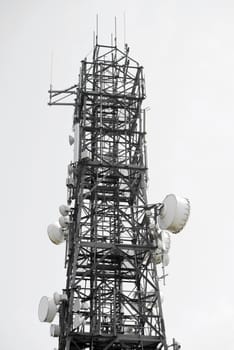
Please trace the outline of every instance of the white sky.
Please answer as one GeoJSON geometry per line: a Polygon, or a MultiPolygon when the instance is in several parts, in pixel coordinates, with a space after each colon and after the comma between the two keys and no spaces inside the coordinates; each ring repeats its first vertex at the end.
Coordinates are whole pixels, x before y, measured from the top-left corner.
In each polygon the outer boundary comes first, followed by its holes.
{"type": "Polygon", "coordinates": [[[132,57],[140,62],[145,68],[147,94],[145,105],[151,108],[148,114],[148,145],[150,176],[149,196],[150,202],[159,202],[170,192],[190,197],[192,212],[189,223],[181,234],[172,237],[171,262],[168,269],[169,276],[164,291],[164,310],[168,340],[174,337],[183,344],[183,349],[229,350],[234,348],[234,280],[232,268],[234,261],[233,247],[234,169],[233,157],[234,141],[233,97],[234,87],[234,2],[226,0],[161,0],[133,1],[29,0],[0,0],[0,35],[1,45],[0,68],[1,109],[0,146],[2,167],[1,176],[1,221],[2,243],[0,247],[1,277],[0,320],[1,347],[7,350],[23,349],[50,350],[56,346],[57,341],[49,336],[49,325],[39,323],[37,316],[38,303],[42,295],[51,295],[65,286],[64,269],[64,246],[57,247],[51,244],[46,233],[47,225],[58,218],[58,206],[66,201],[65,181],[68,164],[73,154],[67,142],[72,122],[72,109],[47,106],[47,92],[50,81],[50,59],[52,50],[54,55],[53,82],[55,88],[65,88],[76,83],[80,62],[91,50],[96,13],[99,13],[99,41],[104,44],[109,43],[111,34],[114,30],[114,15],[118,18],[118,36],[121,47],[123,43],[123,12],[126,11],[127,23],[126,35],[132,57]]]}

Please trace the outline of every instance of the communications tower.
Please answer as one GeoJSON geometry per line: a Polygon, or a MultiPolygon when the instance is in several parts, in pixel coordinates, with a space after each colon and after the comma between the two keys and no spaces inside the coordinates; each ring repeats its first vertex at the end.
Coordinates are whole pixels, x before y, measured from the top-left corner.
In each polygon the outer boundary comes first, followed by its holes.
{"type": "Polygon", "coordinates": [[[52,324],[50,330],[52,336],[58,337],[58,350],[65,350],[131,350],[142,349],[155,350],[172,348],[177,350],[179,346],[174,340],[172,345],[167,345],[159,286],[158,265],[166,266],[168,262],[168,251],[170,247],[170,232],[177,233],[184,227],[189,214],[189,200],[169,194],[162,203],[151,204],[147,203],[147,168],[145,112],[141,104],[145,98],[145,84],[142,66],[129,56],[127,44],[122,52],[116,45],[107,46],[95,43],[92,60],[82,60],[78,83],[65,90],[54,90],[51,86],[49,105],[66,105],[74,107],[73,135],[68,138],[74,149],[73,161],[68,165],[67,190],[67,204],[59,207],[60,214],[59,225],[51,224],[48,228],[48,236],[54,244],[66,243],[66,285],[61,294],[55,292],[52,298],[42,297],[39,307],[39,319],[44,322],[52,322],[57,314],[59,319],[58,324],[52,324]]]}

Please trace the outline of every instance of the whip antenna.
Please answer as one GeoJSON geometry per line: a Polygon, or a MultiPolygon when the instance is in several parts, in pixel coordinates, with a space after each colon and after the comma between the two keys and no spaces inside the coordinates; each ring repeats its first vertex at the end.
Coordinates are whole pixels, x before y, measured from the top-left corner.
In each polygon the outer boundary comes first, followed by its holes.
{"type": "Polygon", "coordinates": [[[126,15],[125,10],[123,14],[124,28],[124,48],[126,45],[126,15]]]}
{"type": "Polygon", "coordinates": [[[98,14],[96,14],[96,46],[98,43],[98,14]]]}
{"type": "Polygon", "coordinates": [[[50,66],[50,88],[52,88],[53,73],[53,67],[54,55],[53,51],[51,51],[50,66]]]}
{"type": "Polygon", "coordinates": [[[115,37],[114,42],[115,40],[115,46],[117,46],[117,20],[115,15],[115,37]]]}

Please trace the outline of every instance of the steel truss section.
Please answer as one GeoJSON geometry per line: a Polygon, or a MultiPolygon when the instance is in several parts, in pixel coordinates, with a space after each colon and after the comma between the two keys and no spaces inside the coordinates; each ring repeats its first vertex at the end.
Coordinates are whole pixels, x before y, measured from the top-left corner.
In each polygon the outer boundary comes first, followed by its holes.
{"type": "Polygon", "coordinates": [[[67,90],[50,90],[50,105],[74,105],[74,127],[78,132],[78,152],[77,159],[69,165],[67,185],[68,189],[68,203],[71,207],[69,234],[67,239],[66,256],[67,282],[64,291],[68,296],[68,301],[63,301],[60,307],[60,327],[59,350],[68,350],[93,349],[97,350],[118,349],[167,349],[156,265],[152,255],[155,250],[149,228],[149,220],[145,213],[148,207],[146,193],[147,177],[145,115],[141,105],[145,97],[145,87],[142,67],[134,60],[130,58],[128,47],[124,53],[114,46],[95,45],[92,61],[83,60],[78,83],[67,90]]]}

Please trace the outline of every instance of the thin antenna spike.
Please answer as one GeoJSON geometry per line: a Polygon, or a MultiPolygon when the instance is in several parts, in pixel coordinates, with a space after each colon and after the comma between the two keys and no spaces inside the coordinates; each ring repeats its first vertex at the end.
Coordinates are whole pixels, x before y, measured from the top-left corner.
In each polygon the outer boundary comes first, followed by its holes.
{"type": "Polygon", "coordinates": [[[99,30],[98,25],[98,14],[96,14],[96,46],[98,43],[98,28],[99,30]]]}
{"type": "Polygon", "coordinates": [[[117,48],[117,20],[115,15],[115,37],[114,42],[115,40],[115,45],[117,48]]]}
{"type": "Polygon", "coordinates": [[[111,33],[111,46],[113,46],[113,33],[111,33]]]}
{"type": "Polygon", "coordinates": [[[50,86],[52,89],[53,75],[53,67],[54,55],[53,51],[51,51],[51,55],[50,66],[50,86]]]}
{"type": "Polygon", "coordinates": [[[126,47],[126,15],[125,10],[123,14],[124,28],[124,47],[126,47]]]}

